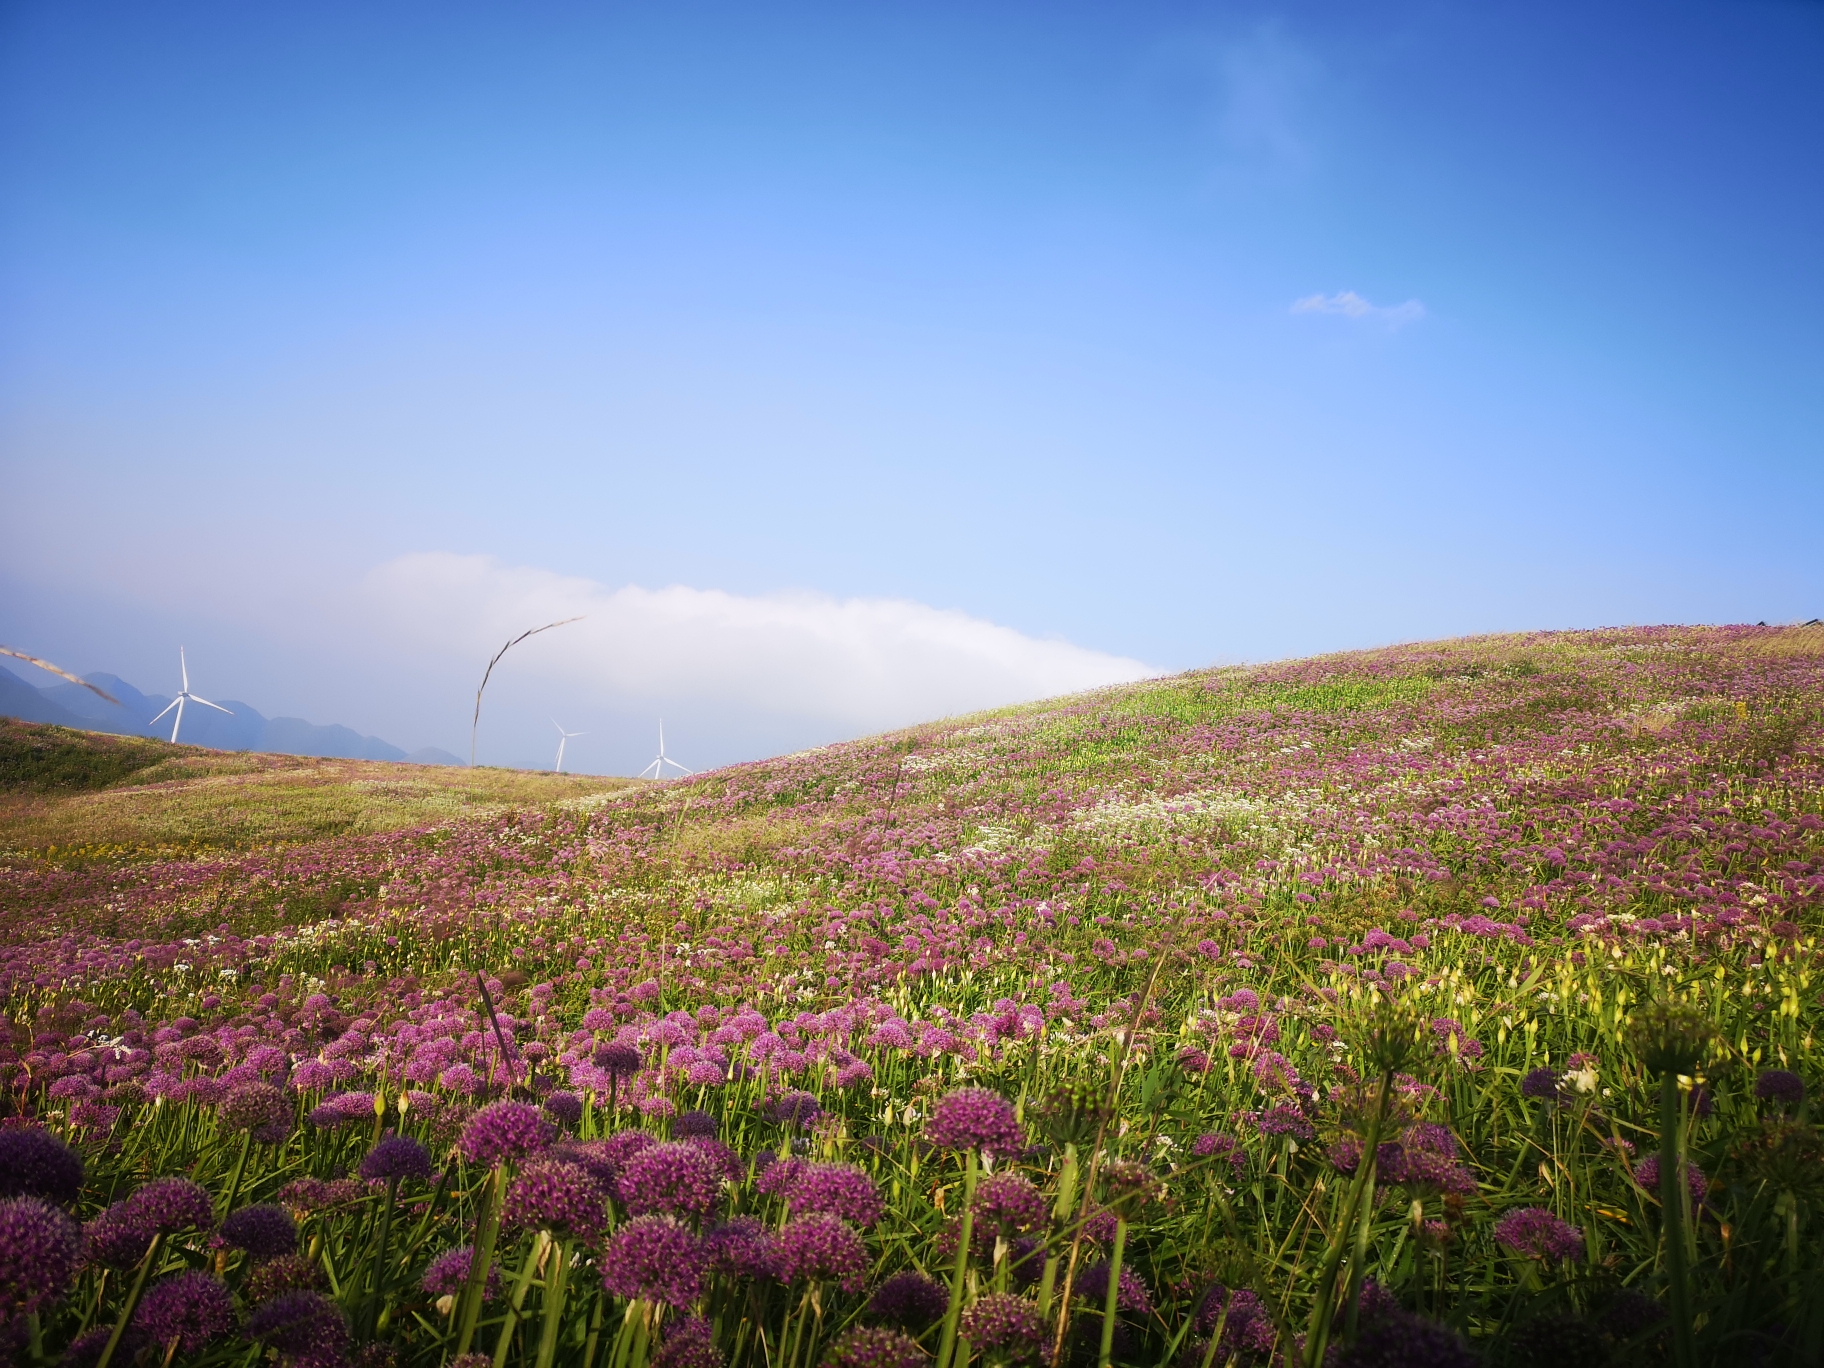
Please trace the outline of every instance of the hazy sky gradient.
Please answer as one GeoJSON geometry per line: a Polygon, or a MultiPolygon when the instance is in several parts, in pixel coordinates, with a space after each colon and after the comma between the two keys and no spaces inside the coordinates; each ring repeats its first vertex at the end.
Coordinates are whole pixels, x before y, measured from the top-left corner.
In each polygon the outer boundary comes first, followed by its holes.
{"type": "Polygon", "coordinates": [[[582,598],[601,607],[588,633],[549,634],[491,689],[483,759],[548,764],[549,715],[591,732],[567,757],[583,769],[637,770],[659,713],[686,763],[721,762],[1097,678],[1455,633],[1626,622],[1782,620],[1824,613],[1824,5],[1806,3],[1249,5],[135,5],[60,2],[0,9],[0,641],[169,693],[181,640],[199,692],[465,754],[472,688],[507,611],[582,598]]]}

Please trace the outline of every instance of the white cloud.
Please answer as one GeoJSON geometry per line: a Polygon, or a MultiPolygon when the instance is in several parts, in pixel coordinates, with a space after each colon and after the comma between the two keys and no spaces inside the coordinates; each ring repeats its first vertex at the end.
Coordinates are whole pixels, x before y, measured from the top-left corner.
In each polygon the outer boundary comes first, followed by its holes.
{"type": "Polygon", "coordinates": [[[1291,313],[1312,313],[1340,315],[1355,319],[1368,319],[1382,322],[1391,328],[1398,328],[1425,316],[1426,311],[1422,303],[1414,299],[1395,306],[1377,306],[1353,291],[1343,291],[1329,296],[1315,294],[1298,300],[1291,305],[1291,313]]]}
{"type": "Polygon", "coordinates": [[[584,620],[535,638],[514,650],[514,668],[628,700],[699,701],[821,721],[849,732],[882,729],[935,717],[1146,677],[1156,672],[1141,662],[1023,633],[956,611],[903,600],[851,598],[796,592],[749,596],[677,586],[660,589],[610,586],[533,567],[506,565],[491,557],[419,552],[390,560],[366,576],[364,598],[394,634],[441,653],[483,660],[504,641],[529,627],[583,613],[584,620]]]}

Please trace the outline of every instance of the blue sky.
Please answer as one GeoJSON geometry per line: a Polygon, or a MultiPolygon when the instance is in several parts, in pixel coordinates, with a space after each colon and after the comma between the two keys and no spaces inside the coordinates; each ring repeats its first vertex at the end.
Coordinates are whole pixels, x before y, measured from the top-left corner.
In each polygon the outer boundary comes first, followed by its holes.
{"type": "Polygon", "coordinates": [[[592,732],[570,754],[584,768],[637,769],[659,714],[686,761],[719,762],[1135,673],[1469,632],[1630,622],[1791,620],[1824,613],[1818,508],[1824,507],[1824,5],[1733,2],[1677,5],[244,5],[11,4],[0,29],[0,641],[167,692],[181,640],[202,690],[419,745],[463,750],[478,664],[523,617],[580,605],[587,624],[543,637],[492,684],[482,759],[541,763],[553,713],[592,732]]]}

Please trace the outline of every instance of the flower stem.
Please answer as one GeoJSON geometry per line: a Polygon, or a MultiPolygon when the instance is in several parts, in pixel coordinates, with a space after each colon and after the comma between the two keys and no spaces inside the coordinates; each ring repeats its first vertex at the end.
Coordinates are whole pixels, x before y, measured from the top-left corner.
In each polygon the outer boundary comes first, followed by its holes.
{"type": "Polygon", "coordinates": [[[96,1363],[96,1368],[108,1368],[133,1314],[150,1271],[161,1251],[163,1235],[155,1235],[139,1265],[121,1312],[108,1341],[96,1363]]]}
{"type": "Polygon", "coordinates": [[[504,1169],[494,1169],[483,1181],[471,1262],[459,1314],[457,1343],[452,1357],[459,1357],[469,1352],[484,1299],[486,1276],[491,1265],[499,1228],[499,1196],[505,1181],[504,1169]]]}
{"type": "Polygon", "coordinates": [[[1111,1368],[1113,1339],[1118,1306],[1119,1284],[1126,1242],[1127,1226],[1125,1219],[1118,1216],[1114,1241],[1108,1266],[1108,1281],[1104,1299],[1104,1312],[1098,1356],[1098,1368],[1111,1368]]]}
{"type": "Polygon", "coordinates": [[[977,1152],[972,1148],[967,1151],[959,1244],[953,1273],[938,1354],[933,1368],[948,1368],[955,1349],[973,1232],[973,1205],[977,1176],[977,1152]]]}
{"type": "Polygon", "coordinates": [[[1680,1102],[1677,1075],[1670,1068],[1661,1075],[1660,1120],[1661,1124],[1659,1181],[1675,1364],[1680,1368],[1695,1368],[1697,1361],[1693,1333],[1682,1222],[1686,1185],[1680,1138],[1680,1102]]]}

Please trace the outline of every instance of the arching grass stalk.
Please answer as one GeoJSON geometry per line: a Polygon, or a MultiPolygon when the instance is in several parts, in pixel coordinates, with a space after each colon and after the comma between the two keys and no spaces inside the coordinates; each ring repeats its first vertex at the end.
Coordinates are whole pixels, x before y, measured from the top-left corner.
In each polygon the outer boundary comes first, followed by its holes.
{"type": "Polygon", "coordinates": [[[236,1162],[228,1184],[220,1215],[224,1217],[233,1211],[245,1170],[252,1142],[251,1129],[243,1131],[236,1162]]]}
{"type": "Polygon", "coordinates": [[[163,1234],[154,1236],[148,1249],[139,1264],[121,1311],[108,1341],[96,1362],[96,1368],[108,1368],[135,1311],[150,1271],[161,1255],[163,1243],[163,1234]]]}
{"type": "Polygon", "coordinates": [[[378,1227],[369,1283],[369,1301],[363,1316],[361,1334],[363,1339],[372,1338],[385,1298],[386,1270],[391,1228],[400,1178],[395,1175],[387,1180],[387,1187],[378,1227]]]}
{"type": "Polygon", "coordinates": [[[1042,1320],[1050,1314],[1059,1260],[1055,1245],[1056,1240],[1071,1217],[1076,1202],[1077,1154],[1074,1143],[1066,1143],[1060,1175],[1058,1197],[1053,1210],[1053,1228],[1046,1243],[1046,1255],[1042,1273],[1038,1298],[1038,1311],[1042,1320]]]}
{"type": "Polygon", "coordinates": [[[948,1368],[956,1346],[964,1289],[973,1234],[973,1207],[977,1178],[977,1151],[972,1147],[966,1152],[964,1186],[959,1245],[952,1275],[939,1349],[934,1368],[948,1368]]]}
{"type": "Polygon", "coordinates": [[[1108,1265],[1108,1280],[1104,1298],[1104,1311],[1098,1357],[1099,1368],[1110,1368],[1121,1272],[1126,1242],[1127,1224],[1124,1218],[1117,1216],[1115,1236],[1108,1265]]]}
{"type": "Polygon", "coordinates": [[[496,1342],[493,1358],[494,1368],[503,1368],[519,1323],[525,1298],[535,1271],[546,1259],[551,1246],[551,1240],[548,1232],[540,1230],[515,1279],[509,1302],[509,1306],[496,1342]]]}
{"type": "Polygon", "coordinates": [[[452,1357],[459,1357],[469,1352],[482,1306],[487,1272],[491,1265],[499,1230],[501,1194],[506,1182],[506,1170],[504,1165],[491,1171],[483,1180],[470,1266],[458,1314],[457,1340],[452,1357]]]}
{"type": "MultiPolygon", "coordinates": [[[[1323,1361],[1339,1303],[1338,1280],[1345,1254],[1356,1244],[1356,1223],[1363,1220],[1364,1194],[1372,1190],[1376,1154],[1392,1087],[1393,1069],[1383,1070],[1379,1083],[1374,1107],[1363,1143],[1362,1157],[1339,1213],[1341,1220],[1331,1239],[1320,1269],[1305,1349],[1306,1368],[1317,1368],[1323,1361]]],[[[1355,1272],[1352,1268],[1349,1283],[1355,1284],[1355,1272]]]]}

